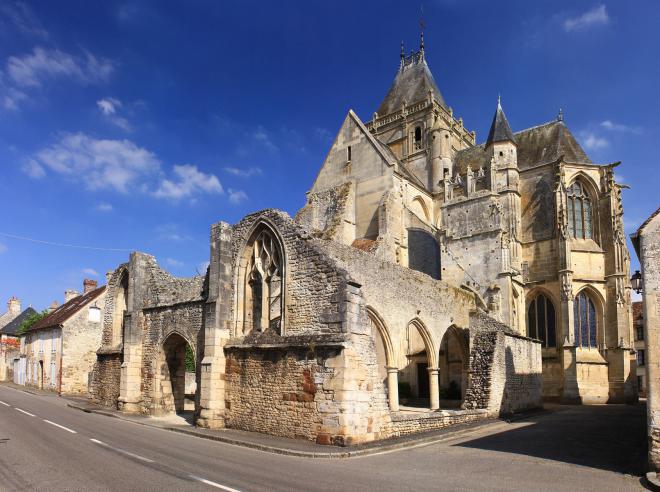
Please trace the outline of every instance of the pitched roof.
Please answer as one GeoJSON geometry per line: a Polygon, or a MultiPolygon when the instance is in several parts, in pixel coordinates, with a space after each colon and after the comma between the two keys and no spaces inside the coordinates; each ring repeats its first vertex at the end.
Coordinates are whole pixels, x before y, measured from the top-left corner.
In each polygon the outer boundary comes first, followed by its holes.
{"type": "Polygon", "coordinates": [[[486,142],[486,146],[496,142],[509,141],[516,143],[515,139],[501,105],[499,98],[498,99],[497,108],[493,118],[486,142]]]}
{"type": "Polygon", "coordinates": [[[38,312],[31,307],[29,307],[24,310],[15,318],[10,322],[0,329],[0,334],[16,336],[19,327],[24,320],[31,315],[38,312]]]}
{"type": "Polygon", "coordinates": [[[400,110],[404,103],[408,105],[422,100],[428,97],[429,91],[431,91],[435,100],[442,106],[446,108],[446,104],[422,53],[420,52],[405,58],[401,65],[387,94],[377,110],[378,115],[382,116],[400,110]]]}
{"type": "Polygon", "coordinates": [[[30,327],[29,332],[42,329],[59,326],[79,311],[90,302],[98,297],[105,290],[106,286],[102,286],[85,294],[76,297],[65,303],[43,318],[30,327]]]}

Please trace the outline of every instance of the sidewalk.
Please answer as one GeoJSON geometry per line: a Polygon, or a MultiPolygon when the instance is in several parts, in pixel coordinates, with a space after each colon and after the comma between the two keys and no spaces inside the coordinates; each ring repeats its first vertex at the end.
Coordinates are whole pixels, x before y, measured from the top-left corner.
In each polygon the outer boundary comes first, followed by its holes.
{"type": "MultiPolygon", "coordinates": [[[[313,458],[346,458],[370,455],[423,446],[460,438],[481,430],[490,429],[493,433],[506,430],[512,420],[521,420],[547,412],[546,409],[519,415],[506,421],[498,419],[486,419],[466,424],[459,424],[428,432],[393,438],[357,445],[343,447],[317,444],[313,442],[300,439],[293,439],[233,429],[210,430],[193,426],[191,419],[180,415],[160,417],[126,414],[116,410],[90,403],[86,398],[64,395],[60,397],[66,401],[68,407],[82,411],[120,419],[138,424],[186,434],[197,437],[283,455],[313,458]]],[[[54,393],[8,383],[1,384],[36,395],[56,396],[54,393]]]]}

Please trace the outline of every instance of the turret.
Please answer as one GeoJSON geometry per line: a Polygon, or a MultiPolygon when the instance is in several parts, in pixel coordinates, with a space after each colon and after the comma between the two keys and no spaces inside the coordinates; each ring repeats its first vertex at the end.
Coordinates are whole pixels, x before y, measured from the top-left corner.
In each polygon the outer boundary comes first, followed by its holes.
{"type": "Polygon", "coordinates": [[[491,154],[491,173],[495,173],[491,178],[494,187],[494,191],[518,191],[519,173],[517,163],[517,145],[512,131],[502,108],[500,96],[498,99],[497,107],[489,132],[484,149],[491,154]]]}
{"type": "Polygon", "coordinates": [[[442,191],[441,181],[442,181],[446,170],[450,176],[453,174],[452,168],[451,151],[451,133],[440,117],[437,115],[429,133],[430,137],[431,180],[431,191],[435,193],[442,191]]]}

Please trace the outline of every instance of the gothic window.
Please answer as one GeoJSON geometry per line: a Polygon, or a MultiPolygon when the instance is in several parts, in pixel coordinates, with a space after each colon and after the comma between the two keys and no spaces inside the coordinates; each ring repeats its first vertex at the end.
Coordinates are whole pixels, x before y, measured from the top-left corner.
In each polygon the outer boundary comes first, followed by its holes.
{"type": "Polygon", "coordinates": [[[582,184],[576,181],[568,190],[567,202],[568,208],[568,218],[569,232],[571,237],[581,239],[592,239],[592,220],[591,201],[582,184]]]}
{"type": "Polygon", "coordinates": [[[555,310],[551,301],[544,294],[540,294],[533,299],[528,308],[527,321],[527,329],[529,337],[541,340],[543,347],[556,347],[556,325],[555,310]]]}
{"type": "Polygon", "coordinates": [[[579,347],[593,348],[597,348],[597,318],[595,306],[593,302],[585,292],[581,292],[574,300],[574,329],[575,345],[579,347]]]}
{"type": "Polygon", "coordinates": [[[282,290],[283,280],[282,257],[278,242],[269,230],[264,229],[257,236],[251,246],[251,253],[247,264],[244,301],[244,323],[243,330],[245,334],[252,330],[263,331],[271,329],[280,332],[282,312],[282,290]]]}
{"type": "Polygon", "coordinates": [[[421,150],[422,146],[422,131],[420,126],[416,126],[418,127],[415,127],[414,136],[414,150],[421,150]]]}

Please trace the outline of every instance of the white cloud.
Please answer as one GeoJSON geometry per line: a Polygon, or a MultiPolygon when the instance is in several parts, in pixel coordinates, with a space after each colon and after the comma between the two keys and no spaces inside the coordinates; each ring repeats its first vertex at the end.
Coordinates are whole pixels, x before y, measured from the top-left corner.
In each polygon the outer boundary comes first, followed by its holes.
{"type": "Polygon", "coordinates": [[[211,194],[219,194],[223,193],[223,189],[217,177],[212,174],[207,174],[198,170],[196,166],[187,164],[185,165],[176,165],[172,168],[177,178],[176,180],[164,179],[160,182],[158,189],[153,193],[155,197],[176,200],[187,197],[199,192],[211,194]]]}
{"type": "Polygon", "coordinates": [[[613,122],[610,120],[605,120],[600,123],[600,126],[610,131],[625,133],[629,133],[638,134],[642,133],[642,128],[640,127],[627,125],[613,122]]]}
{"type": "Polygon", "coordinates": [[[98,276],[98,272],[95,270],[91,268],[84,268],[83,270],[82,268],[82,273],[86,275],[94,276],[98,276]]]}
{"type": "Polygon", "coordinates": [[[166,258],[165,262],[170,266],[175,267],[181,267],[185,264],[184,263],[178,260],[171,258],[166,258]]]}
{"type": "Polygon", "coordinates": [[[10,111],[18,111],[20,103],[21,103],[29,98],[26,93],[12,86],[7,83],[3,73],[0,70],[0,108],[10,111]]]}
{"type": "Polygon", "coordinates": [[[228,198],[231,203],[238,204],[248,199],[248,195],[243,191],[241,190],[237,190],[229,189],[228,192],[229,194],[229,198],[228,198]]]}
{"type": "Polygon", "coordinates": [[[37,162],[32,158],[23,164],[22,169],[28,176],[35,179],[39,179],[45,177],[46,173],[43,167],[37,162]]]}
{"type": "Polygon", "coordinates": [[[103,212],[109,212],[113,211],[113,207],[112,204],[104,202],[100,202],[96,207],[97,210],[103,212]]]}
{"type": "Polygon", "coordinates": [[[129,132],[133,130],[128,120],[118,114],[123,105],[118,99],[110,97],[98,100],[97,103],[98,108],[107,120],[124,131],[129,132]]]}
{"type": "Polygon", "coordinates": [[[24,87],[40,87],[45,80],[57,78],[68,78],[76,81],[84,85],[95,83],[104,82],[108,80],[114,69],[112,62],[106,59],[99,59],[87,51],[84,57],[77,57],[56,49],[45,49],[41,47],[35,47],[32,53],[19,57],[13,56],[8,59],[6,72],[16,85],[24,87]]]}
{"type": "Polygon", "coordinates": [[[599,150],[608,147],[610,145],[608,140],[599,136],[594,133],[590,132],[586,132],[581,135],[581,139],[585,147],[589,150],[599,150]]]}
{"type": "Polygon", "coordinates": [[[7,246],[3,243],[0,242],[0,254],[4,253],[8,250],[7,246]]]}
{"type": "Polygon", "coordinates": [[[245,178],[255,176],[259,176],[263,174],[262,168],[258,167],[251,167],[246,169],[242,168],[232,167],[224,167],[224,171],[232,175],[245,178]]]}
{"type": "Polygon", "coordinates": [[[565,19],[563,24],[564,28],[567,32],[584,30],[594,26],[603,25],[607,25],[610,21],[605,5],[602,4],[578,16],[565,19]]]}
{"type": "Polygon", "coordinates": [[[28,5],[22,2],[7,2],[0,6],[0,17],[7,19],[17,30],[31,37],[43,39],[47,39],[49,35],[31,9],[28,5]]]}
{"type": "Polygon", "coordinates": [[[75,180],[80,181],[88,188],[93,190],[102,189],[112,189],[124,193],[128,192],[131,187],[136,186],[142,179],[155,174],[160,170],[160,162],[154,153],[138,146],[129,140],[118,140],[96,139],[82,133],[65,134],[58,143],[39,151],[33,156],[33,160],[42,168],[46,168],[75,180]]]}

